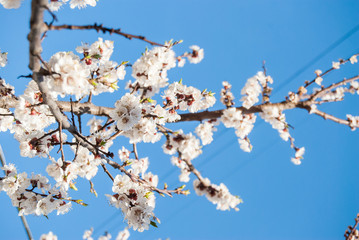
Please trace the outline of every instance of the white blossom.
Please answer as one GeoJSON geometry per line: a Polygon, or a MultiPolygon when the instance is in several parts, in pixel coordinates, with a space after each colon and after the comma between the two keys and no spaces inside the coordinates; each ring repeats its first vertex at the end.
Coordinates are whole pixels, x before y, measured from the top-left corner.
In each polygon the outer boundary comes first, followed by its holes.
{"type": "Polygon", "coordinates": [[[21,4],[22,0],[0,0],[0,4],[2,4],[4,8],[9,9],[19,8],[21,4]]]}
{"type": "Polygon", "coordinates": [[[197,195],[202,196],[200,195],[205,195],[210,202],[217,205],[217,209],[224,211],[227,210],[234,209],[238,211],[237,205],[241,203],[243,201],[238,197],[234,196],[230,194],[227,187],[222,183],[219,186],[214,184],[211,184],[208,178],[206,178],[201,181],[197,179],[193,182],[193,185],[197,195]]]}
{"type": "Polygon", "coordinates": [[[50,232],[46,234],[42,234],[40,237],[40,240],[56,240],[58,239],[57,236],[50,231],[50,232]]]}
{"type": "Polygon", "coordinates": [[[139,98],[131,94],[127,93],[122,98],[115,103],[115,109],[110,112],[109,114],[112,119],[116,121],[117,128],[124,131],[129,130],[141,119],[141,109],[140,105],[139,98]]]}
{"type": "Polygon", "coordinates": [[[205,145],[210,144],[213,140],[213,131],[214,131],[218,130],[214,127],[214,122],[217,126],[218,125],[218,121],[210,121],[212,122],[207,121],[205,122],[200,124],[196,127],[195,132],[201,139],[203,145],[205,145]]]}
{"type": "Polygon", "coordinates": [[[273,81],[270,77],[266,77],[263,72],[258,72],[256,75],[248,79],[245,85],[241,90],[241,94],[244,95],[241,99],[242,102],[243,100],[243,106],[248,109],[253,106],[253,105],[259,101],[259,96],[262,91],[261,86],[266,86],[267,82],[273,82],[273,81]]]}
{"type": "MultiPolygon", "coordinates": [[[[9,53],[5,52],[1,52],[1,49],[0,52],[0,67],[5,67],[7,63],[7,54],[9,53]]],[[[0,0],[0,3],[3,3],[1,2],[5,0],[0,0]]]]}
{"type": "Polygon", "coordinates": [[[340,67],[340,62],[332,62],[332,68],[337,69],[341,68],[340,67]]]}
{"type": "Polygon", "coordinates": [[[354,55],[350,57],[350,60],[351,64],[357,63],[358,62],[357,57],[357,55],[354,55]]]}
{"type": "Polygon", "coordinates": [[[349,126],[353,131],[357,128],[359,128],[359,116],[353,116],[349,114],[346,115],[348,122],[349,120],[349,126]]]}
{"type": "Polygon", "coordinates": [[[125,230],[119,232],[116,238],[116,240],[127,240],[129,238],[130,234],[128,230],[127,229],[123,229],[125,230]]]}
{"type": "Polygon", "coordinates": [[[135,230],[141,232],[148,229],[150,223],[153,216],[153,212],[155,205],[155,196],[148,191],[144,185],[140,185],[134,182],[126,175],[116,175],[113,185],[112,190],[115,194],[113,195],[106,195],[109,199],[111,205],[121,209],[124,215],[127,220],[129,227],[131,227],[135,230]]]}
{"type": "Polygon", "coordinates": [[[167,71],[172,68],[176,67],[176,60],[174,51],[169,48],[165,47],[155,47],[151,50],[147,51],[133,64],[132,69],[132,76],[137,80],[131,84],[132,88],[136,88],[138,86],[139,93],[147,97],[151,97],[155,94],[159,92],[160,88],[162,88],[168,85],[167,71]]]}
{"type": "Polygon", "coordinates": [[[323,78],[318,76],[315,80],[315,83],[319,85],[320,87],[323,80],[323,78]]]}
{"type": "Polygon", "coordinates": [[[196,45],[193,45],[189,47],[192,51],[191,53],[187,53],[186,56],[187,57],[189,62],[195,64],[196,64],[202,61],[204,57],[204,50],[200,48],[200,47],[196,45]]]}
{"type": "Polygon", "coordinates": [[[72,9],[78,7],[76,8],[80,8],[79,9],[87,7],[87,5],[89,5],[93,7],[96,6],[96,0],[71,0],[70,2],[70,6],[72,9]]]}
{"type": "Polygon", "coordinates": [[[52,72],[51,76],[45,76],[45,80],[47,84],[49,89],[52,93],[54,98],[59,95],[63,97],[66,95],[75,95],[77,99],[84,95],[88,95],[92,88],[87,79],[89,77],[90,71],[83,66],[80,62],[80,58],[71,52],[58,52],[52,56],[48,64],[52,72]]]}
{"type": "Polygon", "coordinates": [[[85,230],[84,234],[83,235],[82,239],[89,240],[93,240],[93,238],[91,237],[93,233],[93,228],[89,229],[91,230],[85,230]]]}

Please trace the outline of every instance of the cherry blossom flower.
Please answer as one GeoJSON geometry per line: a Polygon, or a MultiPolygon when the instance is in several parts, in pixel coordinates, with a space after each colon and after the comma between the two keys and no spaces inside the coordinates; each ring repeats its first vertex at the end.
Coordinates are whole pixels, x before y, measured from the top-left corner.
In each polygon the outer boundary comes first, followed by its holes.
{"type": "Polygon", "coordinates": [[[91,86],[87,79],[89,77],[90,71],[83,66],[80,62],[80,58],[71,52],[58,52],[52,56],[48,64],[52,73],[50,76],[46,76],[45,79],[49,89],[53,93],[53,97],[57,97],[59,94],[62,98],[66,95],[75,95],[77,99],[84,95],[86,95],[91,91],[91,86]]]}
{"type": "Polygon", "coordinates": [[[134,96],[134,95],[127,93],[122,98],[115,103],[115,109],[109,113],[110,117],[114,120],[116,121],[117,128],[120,130],[125,130],[123,131],[130,130],[141,118],[141,109],[140,105],[139,98],[134,96]]]}
{"type": "Polygon", "coordinates": [[[9,9],[19,8],[21,4],[22,0],[0,0],[0,4],[2,4],[4,8],[9,9]]]}
{"type": "Polygon", "coordinates": [[[196,64],[202,61],[204,57],[204,50],[200,48],[200,47],[196,45],[193,45],[189,48],[193,51],[190,53],[186,54],[186,58],[187,57],[189,62],[195,64],[196,64]]]}
{"type": "MultiPolygon", "coordinates": [[[[0,52],[0,67],[5,67],[7,63],[7,52],[1,52],[1,49],[0,52]]],[[[0,0],[0,2],[1,4],[1,1],[5,1],[4,0],[0,0]]]]}
{"type": "Polygon", "coordinates": [[[56,240],[58,239],[57,236],[50,231],[50,232],[46,234],[42,234],[40,237],[40,240],[56,240]]]}
{"type": "Polygon", "coordinates": [[[230,194],[227,187],[222,183],[218,186],[214,184],[211,184],[209,179],[207,178],[206,178],[201,181],[197,179],[193,181],[193,185],[196,192],[196,194],[200,196],[205,195],[210,202],[217,205],[217,209],[224,211],[227,210],[234,209],[238,211],[237,205],[241,203],[243,201],[238,197],[234,196],[230,194]]]}

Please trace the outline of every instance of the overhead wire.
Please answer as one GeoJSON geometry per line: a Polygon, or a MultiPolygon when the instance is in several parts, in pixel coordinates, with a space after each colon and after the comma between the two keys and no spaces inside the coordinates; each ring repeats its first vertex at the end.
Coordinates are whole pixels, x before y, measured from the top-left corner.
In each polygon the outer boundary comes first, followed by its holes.
{"type": "Polygon", "coordinates": [[[283,87],[287,85],[294,80],[299,76],[306,70],[314,64],[325,56],[334,49],[354,34],[359,31],[359,24],[358,24],[343,35],[326,48],[321,52],[317,55],[310,61],[295,72],[291,75],[278,86],[276,87],[275,91],[272,92],[274,93],[280,91],[283,87]]]}

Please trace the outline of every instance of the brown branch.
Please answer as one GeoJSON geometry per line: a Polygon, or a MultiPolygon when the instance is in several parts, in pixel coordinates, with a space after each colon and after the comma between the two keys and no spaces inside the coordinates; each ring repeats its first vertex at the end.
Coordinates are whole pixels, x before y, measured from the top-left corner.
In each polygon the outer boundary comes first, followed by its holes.
{"type": "MultiPolygon", "coordinates": [[[[33,73],[33,78],[38,85],[43,97],[43,102],[48,105],[50,110],[55,118],[62,128],[68,130],[76,139],[82,146],[88,149],[95,154],[101,152],[107,155],[108,157],[108,153],[105,153],[99,149],[91,143],[77,131],[75,127],[67,121],[67,118],[61,111],[55,100],[50,96],[48,87],[44,80],[43,73],[40,72],[41,68],[41,62],[40,64],[42,48],[41,43],[41,36],[45,30],[45,26],[43,19],[44,6],[47,6],[47,0],[33,0],[32,3],[31,13],[30,28],[30,32],[28,36],[30,47],[30,52],[29,67],[33,73]]],[[[72,107],[72,103],[68,103],[69,111],[76,111],[72,107]]]]}
{"type": "Polygon", "coordinates": [[[138,160],[139,160],[137,149],[137,146],[135,142],[133,145],[133,152],[135,156],[135,159],[138,160]]]}
{"type": "MultiPolygon", "coordinates": [[[[320,116],[326,120],[328,119],[335,122],[340,124],[347,125],[349,126],[350,122],[346,120],[338,118],[334,116],[324,112],[317,109],[313,111],[312,112],[312,113],[317,115],[320,116]]],[[[304,108],[308,110],[309,111],[310,111],[310,107],[306,107],[304,108]]]]}
{"type": "Polygon", "coordinates": [[[62,132],[62,124],[60,121],[59,126],[59,133],[60,147],[57,153],[60,151],[61,151],[61,157],[63,162],[65,162],[65,158],[63,148],[62,132]]]}
{"type": "Polygon", "coordinates": [[[112,181],[113,182],[114,182],[114,178],[113,177],[104,164],[102,163],[101,165],[105,173],[109,176],[112,181]]]}
{"type": "Polygon", "coordinates": [[[121,165],[103,156],[100,157],[105,160],[107,163],[108,164],[114,168],[119,170],[127,175],[133,182],[137,182],[139,184],[143,184],[151,191],[153,191],[158,193],[163,196],[164,194],[169,196],[172,197],[172,193],[188,195],[188,191],[182,191],[182,188],[178,188],[174,190],[162,189],[155,187],[148,182],[144,179],[143,179],[138,176],[133,174],[125,169],[126,163],[125,165],[121,165]]]}
{"type": "Polygon", "coordinates": [[[359,75],[348,79],[345,79],[337,83],[334,83],[332,84],[328,87],[324,88],[321,90],[317,92],[310,97],[310,100],[316,100],[316,99],[321,97],[331,90],[342,85],[346,85],[345,84],[359,79],[359,75]]]}
{"type": "Polygon", "coordinates": [[[355,219],[355,224],[352,226],[348,226],[348,228],[345,232],[344,236],[346,240],[355,240],[359,239],[359,233],[357,229],[356,229],[359,223],[359,214],[357,214],[357,217],[355,219]]]}
{"type": "Polygon", "coordinates": [[[112,136],[110,136],[107,140],[106,138],[106,142],[109,141],[111,141],[118,137],[123,131],[121,130],[116,131],[112,136]]]}
{"type": "Polygon", "coordinates": [[[122,32],[122,30],[120,29],[109,28],[105,27],[101,24],[99,25],[95,23],[96,24],[90,25],[66,25],[68,24],[60,25],[54,25],[46,24],[47,28],[47,30],[61,30],[65,29],[70,30],[95,30],[98,32],[102,32],[103,34],[107,33],[112,34],[117,34],[122,36],[130,40],[134,39],[138,39],[148,43],[152,45],[161,46],[165,47],[164,46],[164,45],[147,39],[146,37],[140,35],[136,35],[122,32]]]}
{"type": "MultiPolygon", "coordinates": [[[[88,204],[81,202],[83,201],[79,199],[75,200],[77,199],[65,198],[59,197],[55,195],[52,195],[53,198],[60,200],[64,200],[74,202],[83,206],[87,206],[88,204]]],[[[33,189],[25,189],[25,191],[34,193],[34,194],[44,197],[48,197],[49,195],[41,193],[34,192],[33,189]]]]}
{"type": "Polygon", "coordinates": [[[90,136],[92,136],[102,131],[110,125],[116,121],[112,120],[110,121],[109,121],[106,123],[99,129],[90,134],[90,136]]]}
{"type": "MultiPolygon", "coordinates": [[[[317,78],[318,77],[322,77],[326,75],[332,71],[337,69],[335,68],[333,68],[333,67],[329,69],[323,73],[319,75],[311,81],[310,82],[306,82],[304,86],[304,88],[306,88],[312,84],[314,83],[317,78]]],[[[339,60],[339,64],[342,65],[348,62],[349,60],[350,62],[350,58],[349,58],[345,60],[342,60],[344,59],[339,60]]],[[[356,54],[354,55],[359,55],[357,54],[356,54]]]]}

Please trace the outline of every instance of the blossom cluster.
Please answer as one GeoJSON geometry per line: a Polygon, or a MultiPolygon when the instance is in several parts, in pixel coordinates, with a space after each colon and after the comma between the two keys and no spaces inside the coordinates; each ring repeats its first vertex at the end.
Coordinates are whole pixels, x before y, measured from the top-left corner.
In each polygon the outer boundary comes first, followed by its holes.
{"type": "MultiPolygon", "coordinates": [[[[130,234],[128,230],[127,229],[123,229],[125,230],[120,231],[117,236],[115,240],[126,240],[129,238],[130,234]]],[[[46,234],[42,234],[40,237],[40,240],[58,240],[58,238],[54,233],[50,231],[50,232],[46,234]]],[[[87,240],[91,240],[95,239],[92,236],[93,232],[93,228],[89,229],[91,230],[86,230],[83,235],[82,239],[87,240]]],[[[105,234],[99,237],[98,240],[110,240],[112,237],[113,236],[109,233],[105,233],[105,234]]]]}
{"type": "Polygon", "coordinates": [[[259,100],[259,96],[262,92],[262,87],[264,88],[268,88],[266,83],[273,83],[273,81],[271,77],[270,76],[266,76],[263,72],[258,72],[256,75],[248,79],[245,85],[241,90],[241,94],[244,95],[241,99],[242,102],[243,100],[243,106],[248,109],[258,102],[259,100]]]}
{"type": "Polygon", "coordinates": [[[133,64],[132,69],[132,77],[136,79],[133,83],[129,82],[128,87],[131,89],[138,90],[140,94],[144,97],[150,98],[151,97],[158,93],[160,89],[168,85],[167,71],[172,68],[176,67],[176,63],[175,52],[171,48],[167,47],[156,47],[151,50],[146,50],[140,58],[133,64]]]}
{"type": "Polygon", "coordinates": [[[201,140],[203,145],[207,145],[211,143],[213,140],[213,131],[214,131],[218,130],[213,126],[215,126],[219,124],[219,120],[218,122],[217,119],[212,119],[214,120],[206,121],[198,125],[195,130],[195,133],[199,136],[201,140]]]}
{"type": "Polygon", "coordinates": [[[242,150],[246,152],[250,152],[252,150],[252,146],[250,143],[248,136],[249,134],[252,130],[254,126],[254,124],[256,120],[256,115],[254,114],[248,114],[244,115],[240,109],[237,109],[233,107],[230,108],[226,109],[225,109],[222,114],[221,119],[222,123],[228,128],[233,128],[236,130],[235,132],[238,137],[239,137],[238,141],[242,150]]]}
{"type": "Polygon", "coordinates": [[[175,82],[169,85],[168,89],[165,90],[163,98],[166,100],[165,105],[166,108],[170,108],[174,110],[178,109],[182,111],[196,112],[213,106],[216,100],[213,93],[205,90],[201,91],[191,86],[188,87],[180,82],[175,82]]]}
{"type": "Polygon", "coordinates": [[[185,134],[184,134],[182,130],[180,130],[175,133],[169,136],[166,142],[162,147],[164,152],[168,154],[172,155],[176,153],[179,153],[183,159],[190,160],[194,159],[202,153],[200,142],[196,137],[191,134],[193,133],[185,134]]]}
{"type": "Polygon", "coordinates": [[[242,203],[242,201],[239,197],[235,196],[234,196],[229,192],[227,187],[222,183],[218,186],[219,185],[212,184],[208,178],[207,178],[200,180],[198,179],[194,180],[193,184],[196,194],[200,196],[205,195],[210,202],[217,205],[217,209],[224,211],[227,210],[234,209],[238,211],[237,205],[241,203],[242,203]]]}
{"type": "Polygon", "coordinates": [[[26,173],[18,173],[14,165],[12,163],[0,168],[6,172],[6,176],[0,180],[0,191],[4,191],[10,198],[13,205],[19,209],[19,215],[27,215],[31,214],[48,216],[47,215],[56,210],[58,215],[63,214],[69,211],[71,207],[71,202],[66,202],[67,192],[53,187],[48,183],[49,181],[46,177],[39,174],[28,177],[26,173]],[[34,192],[37,188],[40,192],[34,192]]]}
{"type": "MultiPolygon", "coordinates": [[[[93,7],[96,6],[97,1],[95,0],[70,0],[70,7],[73,9],[76,8],[84,8],[88,5],[93,7]]],[[[21,5],[22,0],[0,0],[0,4],[3,5],[4,8],[9,9],[19,8],[21,5]]],[[[51,11],[58,11],[62,5],[68,2],[69,0],[49,0],[48,6],[51,11]]]]}
{"type": "Polygon", "coordinates": [[[24,92],[24,94],[20,96],[14,111],[14,115],[16,120],[20,122],[22,127],[28,132],[33,131],[41,131],[53,123],[55,123],[55,119],[52,115],[47,105],[43,103],[43,98],[41,93],[36,82],[32,80],[28,85],[24,92]]]}
{"type": "MultiPolygon", "coordinates": [[[[96,0],[70,0],[70,6],[73,9],[77,7],[79,9],[87,7],[87,5],[92,6],[92,7],[96,6],[97,2],[96,0]]],[[[49,6],[50,10],[54,11],[58,11],[61,7],[61,6],[69,1],[69,0],[50,0],[49,2],[49,6]]]]}
{"type": "Polygon", "coordinates": [[[117,129],[125,131],[131,129],[141,118],[141,112],[140,99],[137,97],[128,93],[127,92],[122,98],[115,103],[115,107],[114,110],[109,113],[110,117],[114,120],[116,121],[117,129]]]}
{"type": "Polygon", "coordinates": [[[86,43],[81,46],[77,47],[76,50],[78,53],[83,54],[83,60],[85,68],[90,71],[91,75],[89,82],[92,86],[91,92],[95,95],[105,92],[112,92],[118,89],[117,82],[124,79],[126,74],[125,67],[126,62],[118,63],[110,60],[114,47],[114,42],[109,40],[104,40],[99,37],[97,41],[90,45],[86,43]]]}
{"type": "MultiPolygon", "coordinates": [[[[14,118],[12,113],[9,109],[5,108],[0,108],[0,132],[4,132],[8,130],[13,133],[13,124],[15,119],[14,118]]],[[[2,106],[6,106],[11,100],[14,95],[14,87],[6,83],[5,80],[0,78],[0,103],[2,106]]]]}
{"type": "Polygon", "coordinates": [[[348,116],[346,116],[349,122],[349,126],[352,130],[356,130],[354,129],[359,128],[359,116],[353,116],[349,114],[346,115],[348,116]]]}
{"type": "MultiPolygon", "coordinates": [[[[0,67],[5,67],[5,66],[7,63],[7,52],[1,52],[1,49],[0,51],[0,67]]],[[[1,4],[1,0],[0,2],[1,4]]]]}
{"type": "Polygon", "coordinates": [[[280,109],[274,106],[265,106],[259,114],[262,119],[271,124],[274,129],[278,130],[280,136],[284,141],[288,141],[288,140],[290,136],[288,129],[288,125],[286,121],[285,114],[280,111],[280,109]]]}
{"type": "Polygon", "coordinates": [[[291,159],[292,162],[296,165],[297,165],[301,164],[301,160],[305,150],[304,147],[300,148],[295,147],[294,143],[294,139],[290,134],[288,129],[289,127],[288,123],[286,121],[285,115],[278,107],[272,106],[264,106],[262,110],[259,114],[262,119],[271,124],[271,126],[279,132],[281,138],[285,141],[286,141],[290,140],[291,144],[291,146],[295,151],[295,157],[291,159]]]}
{"type": "MultiPolygon", "coordinates": [[[[129,238],[130,234],[127,228],[119,232],[115,240],[127,240],[129,238]]],[[[94,238],[92,236],[93,232],[93,228],[89,229],[91,230],[86,230],[83,235],[83,238],[81,239],[88,240],[93,240],[94,238]]],[[[99,237],[98,240],[108,240],[112,239],[112,235],[109,233],[105,233],[105,234],[99,237]]]]}
{"type": "Polygon", "coordinates": [[[191,179],[189,178],[190,170],[187,164],[184,160],[189,161],[189,162],[198,156],[202,153],[200,142],[196,137],[192,135],[192,133],[187,134],[183,134],[183,130],[181,130],[169,136],[168,137],[166,143],[162,146],[164,153],[172,155],[178,153],[180,157],[172,157],[171,160],[172,164],[180,168],[181,169],[181,173],[178,179],[183,182],[187,182],[191,179]]]}
{"type": "Polygon", "coordinates": [[[234,96],[232,92],[231,91],[232,85],[227,82],[228,81],[224,81],[222,82],[223,88],[220,93],[221,97],[220,100],[226,107],[230,107],[234,105],[233,99],[234,101],[234,96]]]}
{"type": "Polygon", "coordinates": [[[197,45],[193,45],[189,48],[193,51],[189,53],[187,52],[182,56],[187,57],[188,61],[191,63],[196,64],[202,61],[204,57],[204,50],[198,46],[197,45]]]}
{"type": "Polygon", "coordinates": [[[83,59],[71,52],[59,52],[53,55],[45,66],[50,73],[50,76],[45,76],[45,80],[52,95],[55,99],[59,94],[62,98],[66,95],[75,95],[77,99],[86,95],[91,94],[97,95],[103,92],[112,92],[118,89],[117,84],[118,80],[123,80],[126,73],[124,64],[117,65],[117,63],[110,60],[110,58],[113,52],[113,41],[105,40],[98,38],[98,40],[91,45],[85,44],[76,48],[76,52],[83,54],[83,59]]]}
{"type": "MultiPolygon", "coordinates": [[[[151,221],[156,219],[153,211],[155,207],[155,197],[152,191],[146,186],[133,181],[128,175],[117,175],[114,180],[112,190],[116,194],[112,195],[106,195],[109,199],[110,204],[121,210],[130,227],[141,232],[148,229],[151,221]]],[[[148,158],[136,159],[129,159],[129,151],[123,148],[119,152],[121,159],[131,166],[129,173],[142,178],[151,186],[156,187],[158,183],[158,176],[154,175],[150,172],[146,173],[148,166],[148,158]]]]}

